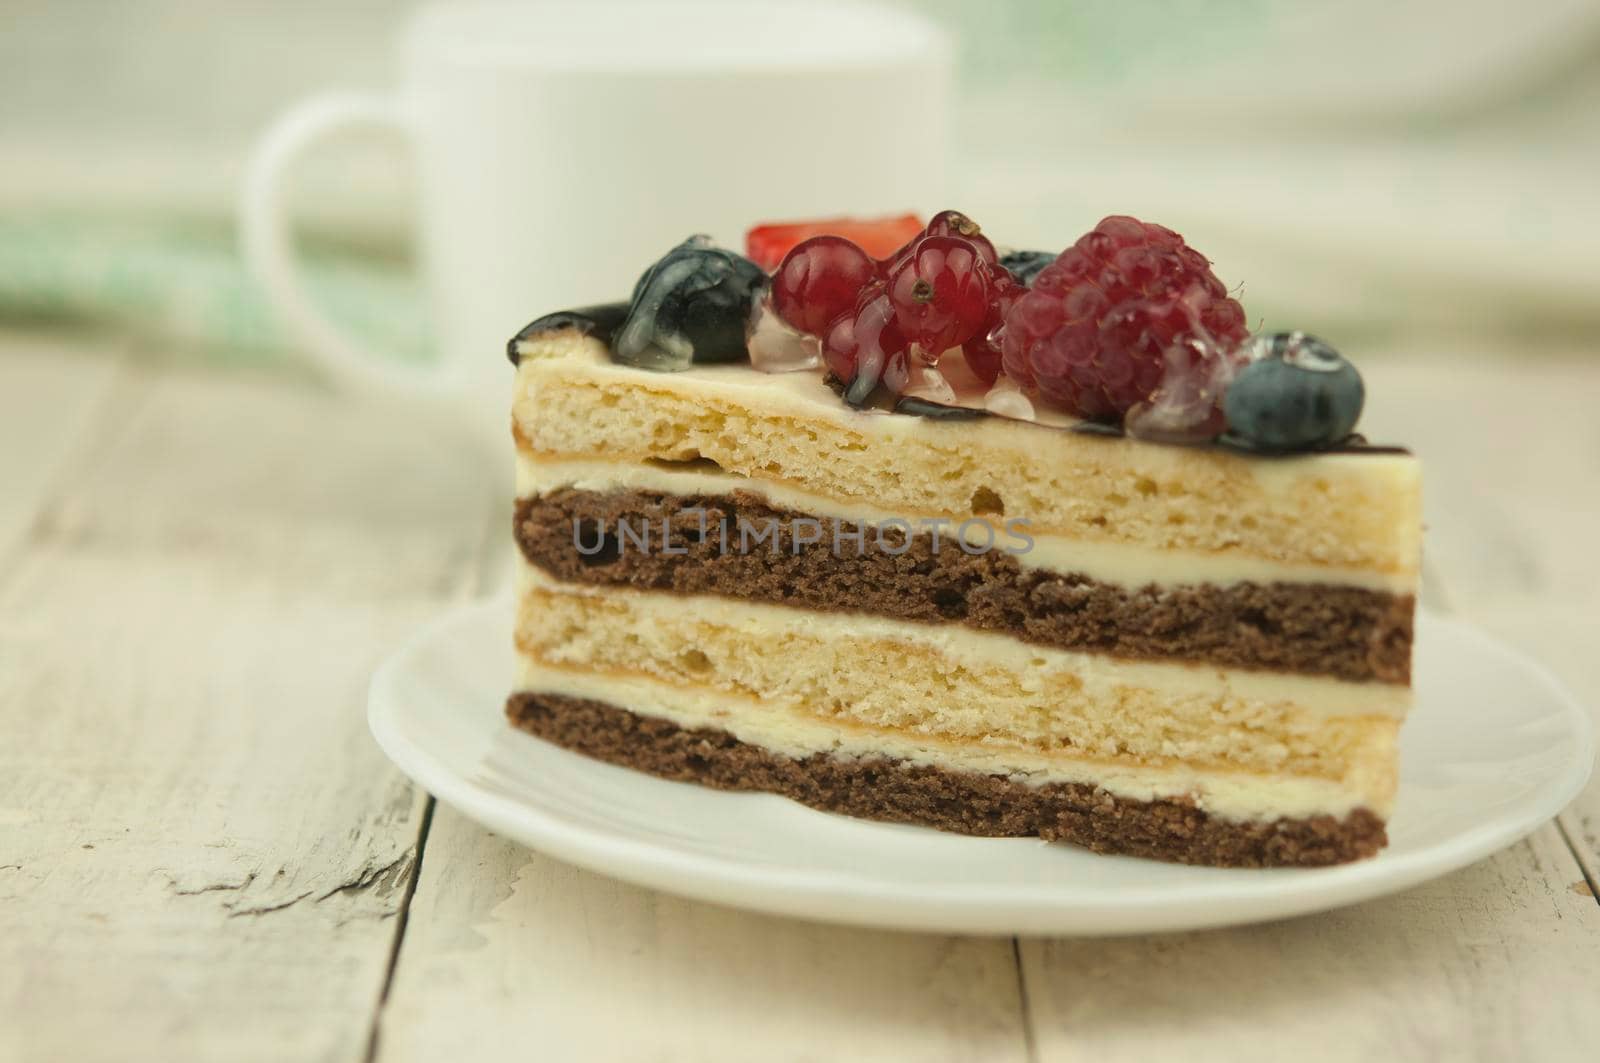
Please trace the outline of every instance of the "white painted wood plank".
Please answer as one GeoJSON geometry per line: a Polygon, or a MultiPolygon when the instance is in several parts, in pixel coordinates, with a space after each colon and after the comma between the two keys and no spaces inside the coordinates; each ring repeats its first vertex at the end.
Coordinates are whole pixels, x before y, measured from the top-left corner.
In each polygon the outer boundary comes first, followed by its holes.
{"type": "Polygon", "coordinates": [[[1174,1060],[1233,1063],[1341,1060],[1590,1060],[1600,1039],[1600,1015],[1592,989],[1600,980],[1600,905],[1567,887],[1572,858],[1553,829],[1547,827],[1527,842],[1478,865],[1407,893],[1342,910],[1253,928],[1111,940],[1024,940],[1020,947],[1041,1060],[1174,1060]]]}
{"type": "Polygon", "coordinates": [[[1012,942],[853,930],[748,914],[670,897],[583,872],[498,839],[442,806],[438,807],[378,1043],[380,1063],[442,1060],[649,1060],[698,1062],[762,1060],[1020,1060],[1026,1058],[1012,942]]]}
{"type": "Polygon", "coordinates": [[[92,412],[103,402],[120,365],[119,346],[103,344],[87,350],[56,337],[0,331],[0,441],[0,564],[13,553],[28,531],[48,489],[76,449],[89,444],[92,412]]]}
{"type": "Polygon", "coordinates": [[[165,373],[131,379],[104,407],[99,450],[56,489],[17,561],[0,578],[0,896],[0,1059],[214,1060],[363,1059],[420,825],[422,797],[384,761],[364,728],[364,685],[375,663],[404,635],[474,583],[494,491],[474,455],[329,397],[246,377],[165,373]]]}

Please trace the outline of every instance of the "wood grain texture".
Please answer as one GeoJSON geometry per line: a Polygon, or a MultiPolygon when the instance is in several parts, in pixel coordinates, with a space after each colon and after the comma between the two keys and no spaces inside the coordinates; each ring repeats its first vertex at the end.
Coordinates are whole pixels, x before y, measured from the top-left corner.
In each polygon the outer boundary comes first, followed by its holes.
{"type": "Polygon", "coordinates": [[[121,367],[117,344],[103,344],[87,352],[78,344],[55,337],[0,332],[0,565],[4,564],[24,539],[46,496],[76,452],[92,444],[93,415],[105,400],[121,367]]]}
{"type": "Polygon", "coordinates": [[[443,1060],[681,1060],[690,1063],[760,1060],[1019,1060],[1027,1058],[1011,941],[863,931],[756,915],[670,897],[593,875],[502,841],[442,806],[436,815],[378,1044],[381,1063],[443,1060]]]}
{"type": "Polygon", "coordinates": [[[30,537],[0,580],[0,865],[0,1059],[362,1059],[413,861],[423,799],[374,748],[364,725],[364,688],[373,666],[397,640],[475,583],[494,491],[471,458],[388,430],[389,423],[326,396],[255,380],[199,375],[134,373],[117,382],[89,426],[95,442],[45,494],[30,537]]]}
{"type": "Polygon", "coordinates": [[[1547,826],[1530,839],[1478,865],[1397,896],[1323,914],[1248,928],[1110,940],[1023,941],[1020,946],[1041,1059],[1228,1061],[1413,1060],[1591,1060],[1600,1026],[1591,988],[1600,982],[1600,906],[1567,888],[1573,860],[1555,831],[1547,826]]]}

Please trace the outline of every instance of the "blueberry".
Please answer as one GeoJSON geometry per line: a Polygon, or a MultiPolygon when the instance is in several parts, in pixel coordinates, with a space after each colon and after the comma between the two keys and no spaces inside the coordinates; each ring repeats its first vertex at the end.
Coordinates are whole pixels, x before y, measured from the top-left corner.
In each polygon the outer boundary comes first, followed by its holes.
{"type": "Polygon", "coordinates": [[[612,353],[623,363],[653,370],[676,371],[697,363],[733,361],[747,356],[747,336],[754,309],[768,280],[765,272],[748,259],[711,245],[709,237],[695,236],[669,251],[639,278],[631,299],[626,320],[615,336],[612,353]]]}
{"type": "Polygon", "coordinates": [[[1320,340],[1298,331],[1260,337],[1253,342],[1253,360],[1234,378],[1224,397],[1224,409],[1231,436],[1249,447],[1271,451],[1294,451],[1328,447],[1348,437],[1360,416],[1365,396],[1360,374],[1337,350],[1320,340]]]}
{"type": "Polygon", "coordinates": [[[1038,273],[1055,261],[1057,254],[1043,251],[1009,251],[1000,258],[1000,263],[1013,277],[1018,283],[1026,287],[1030,285],[1038,273]]]}

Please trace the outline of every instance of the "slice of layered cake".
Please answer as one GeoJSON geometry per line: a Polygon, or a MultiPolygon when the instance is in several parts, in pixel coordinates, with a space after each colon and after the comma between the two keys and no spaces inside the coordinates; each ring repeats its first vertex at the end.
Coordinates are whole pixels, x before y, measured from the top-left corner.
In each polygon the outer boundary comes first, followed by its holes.
{"type": "Polygon", "coordinates": [[[1368,856],[1381,848],[1397,782],[1396,733],[1411,701],[1410,658],[1420,542],[1419,470],[1411,455],[1351,435],[1362,401],[1360,377],[1330,346],[1298,333],[1253,336],[1207,262],[1167,229],[1111,217],[1060,255],[999,254],[966,218],[946,211],[902,248],[820,234],[773,252],[782,228],[753,232],[761,263],[691,240],[645,271],[628,303],[546,315],[513,338],[520,578],[516,641],[523,671],[506,710],[515,726],[582,754],[671,779],[785,795],[823,810],[982,835],[1036,835],[1105,851],[1216,865],[1322,865],[1368,856]]]}

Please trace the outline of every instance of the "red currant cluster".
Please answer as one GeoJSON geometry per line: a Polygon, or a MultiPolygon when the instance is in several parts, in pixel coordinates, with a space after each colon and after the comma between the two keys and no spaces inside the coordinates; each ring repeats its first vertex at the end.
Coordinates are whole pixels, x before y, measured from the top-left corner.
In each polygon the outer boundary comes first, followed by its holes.
{"type": "Polygon", "coordinates": [[[1000,262],[994,246],[971,219],[953,210],[937,214],[919,233],[883,259],[873,259],[858,243],[837,235],[816,235],[797,244],[784,256],[771,280],[772,309],[790,326],[821,341],[823,358],[830,371],[846,384],[846,401],[861,406],[881,382],[892,391],[901,390],[913,367],[935,367],[945,353],[959,347],[973,373],[991,385],[1001,369],[1000,330],[1010,306],[1022,289],[1000,262]]]}

